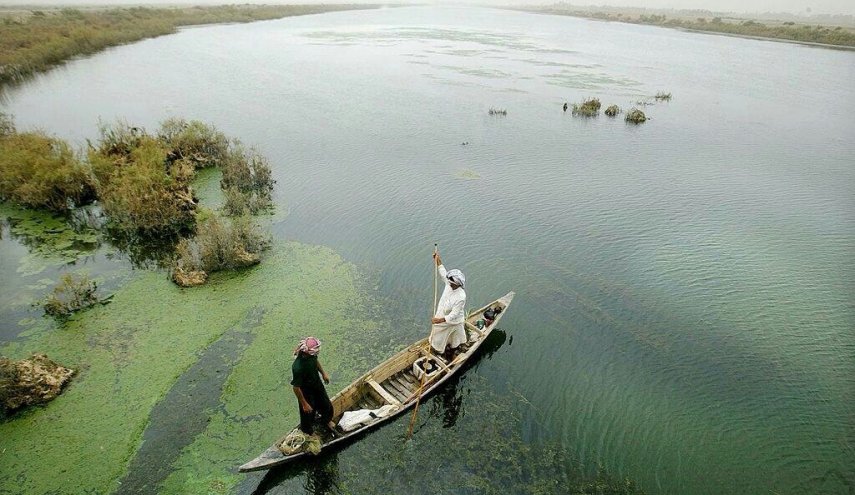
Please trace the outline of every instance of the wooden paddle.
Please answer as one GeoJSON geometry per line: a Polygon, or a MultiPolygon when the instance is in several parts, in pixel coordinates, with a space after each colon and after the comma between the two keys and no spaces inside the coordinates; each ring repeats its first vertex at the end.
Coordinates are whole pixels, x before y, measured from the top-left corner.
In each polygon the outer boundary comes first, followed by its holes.
{"type": "MultiPolygon", "coordinates": [[[[427,380],[427,372],[424,372],[421,381],[417,394],[416,402],[409,426],[405,442],[411,438],[419,409],[421,395],[427,380]]],[[[435,242],[434,253],[432,260],[434,275],[434,301],[431,313],[431,319],[434,316],[437,304],[437,299],[438,271],[435,257],[438,251],[438,244],[435,242]]],[[[428,356],[432,355],[432,346],[429,344],[433,333],[433,325],[431,325],[431,329],[430,336],[428,340],[428,356]]]]}

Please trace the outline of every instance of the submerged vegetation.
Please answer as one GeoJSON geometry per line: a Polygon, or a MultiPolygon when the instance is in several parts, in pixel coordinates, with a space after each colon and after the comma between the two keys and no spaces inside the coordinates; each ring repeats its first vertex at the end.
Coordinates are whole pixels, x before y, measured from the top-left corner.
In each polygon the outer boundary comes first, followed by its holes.
{"type": "Polygon", "coordinates": [[[598,98],[589,98],[578,104],[574,104],[572,110],[572,115],[587,117],[594,117],[598,115],[602,104],[598,98]]]}
{"type": "Polygon", "coordinates": [[[641,9],[601,8],[597,11],[583,10],[568,4],[561,3],[548,6],[518,8],[518,10],[532,11],[541,13],[579,17],[619,22],[650,25],[740,36],[776,39],[807,43],[815,43],[848,47],[855,47],[855,30],[848,27],[815,25],[796,23],[791,21],[766,24],[750,19],[728,18],[718,16],[706,17],[688,16],[672,17],[662,14],[650,14],[648,10],[641,9]]]}
{"type": "Polygon", "coordinates": [[[638,124],[646,122],[647,118],[643,111],[636,108],[634,108],[626,114],[625,121],[634,124],[638,124]]]}
{"type": "Polygon", "coordinates": [[[670,101],[672,98],[672,94],[669,92],[657,92],[655,96],[654,95],[655,100],[662,101],[670,101]]]}
{"type": "Polygon", "coordinates": [[[42,303],[45,313],[56,318],[65,318],[80,310],[93,306],[99,301],[96,295],[97,285],[95,281],[90,280],[87,275],[62,274],[60,281],[42,303]]]}
{"type": "Polygon", "coordinates": [[[466,168],[458,171],[454,176],[459,179],[471,180],[480,179],[481,175],[477,172],[471,169],[466,168]]]}
{"type": "Polygon", "coordinates": [[[91,54],[108,47],[175,32],[179,26],[231,22],[248,22],[340,10],[374,8],[368,5],[225,5],[221,6],[173,8],[151,8],[141,7],[81,10],[69,8],[25,11],[18,10],[0,13],[0,84],[20,81],[35,73],[46,70],[75,56],[91,54]]]}

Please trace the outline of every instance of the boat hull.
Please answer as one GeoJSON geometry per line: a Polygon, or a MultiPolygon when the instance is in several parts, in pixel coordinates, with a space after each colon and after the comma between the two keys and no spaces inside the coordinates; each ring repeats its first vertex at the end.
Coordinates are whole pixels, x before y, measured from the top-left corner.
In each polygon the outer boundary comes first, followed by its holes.
{"type": "MultiPolygon", "coordinates": [[[[469,362],[500,321],[514,297],[514,292],[510,293],[473,312],[466,319],[467,334],[470,338],[468,349],[448,363],[440,362],[441,370],[422,384],[414,380],[414,374],[410,371],[413,363],[420,357],[429,356],[433,359],[427,338],[420,340],[394,355],[354,381],[331,399],[336,413],[334,420],[338,421],[344,411],[389,404],[398,406],[397,410],[388,416],[379,418],[344,435],[322,442],[321,453],[354,441],[360,436],[389,422],[411,409],[419,401],[439,388],[469,362]],[[487,309],[501,307],[502,311],[484,329],[479,329],[475,324],[487,309]]],[[[306,457],[315,457],[305,451],[286,456],[278,449],[285,437],[283,437],[257,457],[239,467],[239,473],[265,470],[284,465],[306,457]]]]}

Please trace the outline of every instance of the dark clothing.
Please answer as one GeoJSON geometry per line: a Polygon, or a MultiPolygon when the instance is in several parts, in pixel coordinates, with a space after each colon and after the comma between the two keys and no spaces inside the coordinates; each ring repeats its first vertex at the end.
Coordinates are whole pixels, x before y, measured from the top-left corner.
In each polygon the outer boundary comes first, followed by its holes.
{"type": "Polygon", "coordinates": [[[311,434],[314,420],[317,414],[325,426],[332,418],[334,413],[333,408],[319,374],[317,356],[311,356],[301,352],[292,364],[292,377],[291,385],[299,387],[305,399],[314,410],[310,413],[304,413],[298,402],[298,408],[300,415],[300,428],[304,433],[311,434]]]}
{"type": "Polygon", "coordinates": [[[304,353],[299,353],[292,365],[292,378],[291,385],[300,387],[305,395],[313,390],[324,390],[318,367],[318,358],[304,353]]]}

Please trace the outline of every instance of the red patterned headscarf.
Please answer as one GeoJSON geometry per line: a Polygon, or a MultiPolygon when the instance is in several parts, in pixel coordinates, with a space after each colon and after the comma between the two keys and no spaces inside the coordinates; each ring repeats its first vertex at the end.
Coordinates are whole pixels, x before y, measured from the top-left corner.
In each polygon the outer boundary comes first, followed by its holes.
{"type": "Polygon", "coordinates": [[[307,337],[307,338],[300,340],[298,345],[295,349],[294,354],[296,355],[300,352],[302,352],[315,357],[319,353],[321,344],[320,340],[314,337],[307,337]]]}

